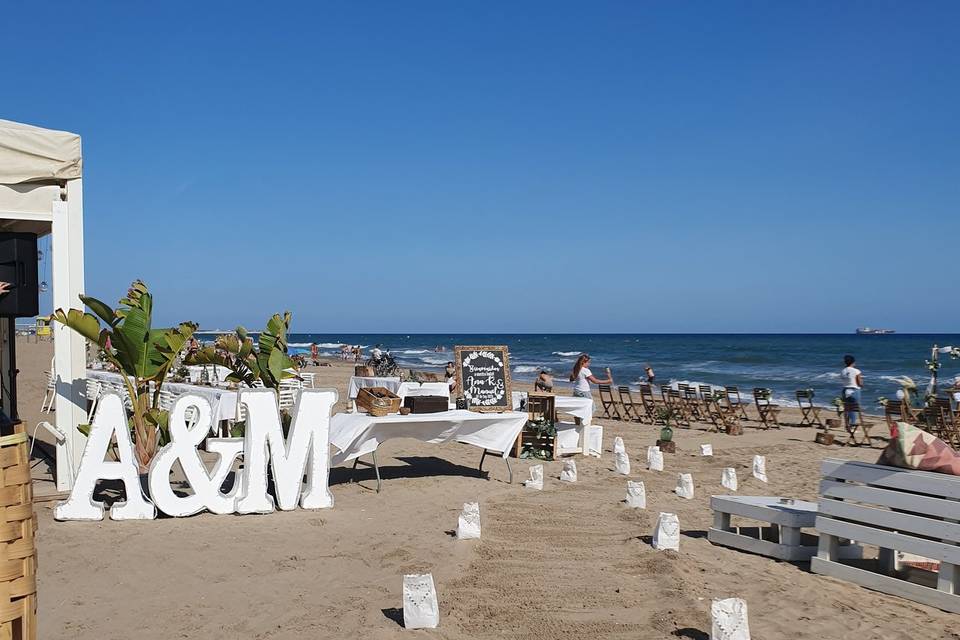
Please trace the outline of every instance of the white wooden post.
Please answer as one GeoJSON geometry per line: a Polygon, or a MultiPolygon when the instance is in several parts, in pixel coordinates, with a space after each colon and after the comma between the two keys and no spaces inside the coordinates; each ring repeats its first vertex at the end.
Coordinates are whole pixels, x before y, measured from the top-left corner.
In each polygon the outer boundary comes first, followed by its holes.
{"type": "MultiPolygon", "coordinates": [[[[56,479],[58,491],[66,491],[72,488],[76,471],[75,465],[79,463],[86,440],[77,430],[77,425],[86,422],[85,375],[86,358],[84,338],[60,323],[54,323],[53,330],[56,380],[55,420],[57,428],[66,435],[66,442],[57,446],[57,460],[56,479]]],[[[52,234],[53,308],[82,308],[79,296],[84,290],[82,179],[66,182],[66,201],[54,201],[53,206],[52,234]]]]}

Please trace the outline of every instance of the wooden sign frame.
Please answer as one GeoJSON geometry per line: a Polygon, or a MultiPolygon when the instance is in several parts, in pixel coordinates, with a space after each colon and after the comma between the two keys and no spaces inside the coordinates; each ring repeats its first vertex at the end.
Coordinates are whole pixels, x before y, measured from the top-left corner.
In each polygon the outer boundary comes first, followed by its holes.
{"type": "Polygon", "coordinates": [[[509,348],[505,345],[480,345],[476,346],[454,346],[454,363],[456,371],[457,386],[461,393],[466,397],[464,382],[461,353],[468,351],[489,351],[501,357],[504,367],[505,405],[499,405],[485,406],[468,404],[468,410],[483,413],[513,411],[511,373],[509,359],[509,348]]]}

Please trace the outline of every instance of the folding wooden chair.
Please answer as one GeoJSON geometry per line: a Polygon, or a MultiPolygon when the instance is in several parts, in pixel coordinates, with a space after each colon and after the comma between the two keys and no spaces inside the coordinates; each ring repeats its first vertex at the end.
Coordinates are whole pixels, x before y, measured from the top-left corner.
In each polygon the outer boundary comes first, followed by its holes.
{"type": "Polygon", "coordinates": [[[933,398],[929,406],[933,413],[939,433],[938,437],[954,447],[960,446],[960,432],[958,432],[958,422],[954,413],[951,407],[949,398],[933,398]]]}
{"type": "Polygon", "coordinates": [[[704,397],[704,414],[710,421],[714,427],[713,431],[726,431],[731,423],[736,424],[738,420],[737,416],[733,413],[726,410],[721,404],[721,399],[711,394],[704,397]]]}
{"type": "Polygon", "coordinates": [[[678,390],[667,388],[667,407],[673,409],[675,415],[677,426],[690,426],[690,417],[683,398],[678,390]]]}
{"type": "Polygon", "coordinates": [[[642,406],[647,419],[649,419],[651,424],[656,424],[661,421],[657,414],[657,408],[651,386],[647,384],[640,384],[640,394],[642,406]]]}
{"type": "Polygon", "coordinates": [[[685,409],[691,420],[699,420],[703,418],[702,405],[699,395],[696,389],[685,384],[681,392],[685,409]]]}
{"type": "Polygon", "coordinates": [[[770,401],[770,390],[763,388],[754,388],[753,393],[755,405],[757,409],[760,421],[765,429],[772,427],[780,428],[778,417],[780,411],[780,407],[770,401]]]}
{"type": "Polygon", "coordinates": [[[745,410],[744,404],[737,386],[725,386],[724,388],[728,402],[738,414],[738,418],[742,418],[744,420],[749,420],[745,410]]]}
{"type": "Polygon", "coordinates": [[[848,434],[848,438],[845,444],[850,445],[856,445],[865,444],[872,447],[871,437],[869,432],[873,425],[865,420],[860,408],[859,402],[850,398],[843,399],[843,421],[844,427],[848,434]],[[850,419],[855,412],[858,417],[856,424],[851,424],[850,419]],[[858,442],[856,435],[858,430],[862,431],[863,437],[858,442]]]}
{"type": "Polygon", "coordinates": [[[888,428],[892,429],[897,422],[904,422],[913,423],[911,418],[904,408],[904,401],[898,400],[888,400],[884,407],[884,415],[888,428]]]}
{"type": "Polygon", "coordinates": [[[623,420],[612,393],[611,385],[607,384],[602,384],[598,385],[601,404],[604,411],[604,417],[619,420],[623,420]],[[611,416],[611,409],[613,413],[611,416]]]}
{"type": "Polygon", "coordinates": [[[626,385],[621,385],[617,387],[621,406],[624,408],[624,418],[630,420],[643,421],[643,408],[642,403],[638,403],[633,400],[630,388],[626,385]]]}
{"type": "Polygon", "coordinates": [[[802,416],[799,426],[817,426],[822,428],[823,424],[819,416],[819,412],[820,408],[815,406],[813,403],[814,392],[808,389],[806,390],[797,390],[796,395],[798,403],[802,416]]]}

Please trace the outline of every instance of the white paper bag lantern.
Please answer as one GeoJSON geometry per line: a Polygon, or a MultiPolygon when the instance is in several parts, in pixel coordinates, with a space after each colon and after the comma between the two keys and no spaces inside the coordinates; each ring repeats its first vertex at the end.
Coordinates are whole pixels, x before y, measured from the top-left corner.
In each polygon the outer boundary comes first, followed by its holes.
{"type": "Polygon", "coordinates": [[[526,487],[538,490],[542,490],[544,485],[544,475],[543,464],[539,465],[530,466],[530,478],[523,483],[526,487]]]}
{"type": "Polygon", "coordinates": [[[456,537],[460,540],[473,539],[479,539],[481,536],[480,512],[478,503],[464,503],[462,512],[458,519],[458,525],[456,533],[456,537]]]}
{"type": "Polygon", "coordinates": [[[646,502],[645,487],[643,482],[628,481],[627,486],[626,503],[628,507],[644,509],[646,508],[646,502]]]}
{"type": "Polygon", "coordinates": [[[617,473],[624,475],[630,475],[630,463],[629,456],[624,452],[619,452],[615,454],[615,468],[617,473]]]}
{"type": "Polygon", "coordinates": [[[750,640],[747,607],[746,603],[743,599],[735,598],[727,598],[729,599],[713,600],[711,608],[712,624],[711,640],[750,640]]]}
{"type": "Polygon", "coordinates": [[[648,468],[652,471],[663,471],[664,467],[664,463],[663,454],[659,447],[652,447],[652,451],[648,450],[648,468]]]}
{"type": "Polygon", "coordinates": [[[617,436],[614,441],[613,450],[614,453],[626,453],[625,445],[621,437],[617,436]]]}
{"type": "Polygon", "coordinates": [[[723,468],[721,482],[722,486],[729,490],[734,491],[738,491],[738,480],[735,468],[723,468]]]}
{"type": "Polygon", "coordinates": [[[712,444],[701,444],[700,447],[701,456],[713,456],[712,444]]]}
{"type": "Polygon", "coordinates": [[[600,458],[603,445],[603,426],[599,425],[591,425],[584,428],[584,439],[585,441],[584,454],[590,456],[600,458]]]}
{"type": "Polygon", "coordinates": [[[434,582],[431,574],[424,574],[420,575],[403,575],[403,603],[404,627],[408,629],[425,628],[436,628],[439,623],[439,607],[434,582]]]}
{"type": "Polygon", "coordinates": [[[765,456],[755,455],[753,461],[753,476],[766,484],[768,481],[765,464],[765,456]]]}
{"type": "Polygon", "coordinates": [[[680,473],[678,477],[677,485],[675,491],[678,496],[687,499],[692,499],[694,496],[694,488],[692,474],[688,474],[680,473]]]}
{"type": "Polygon", "coordinates": [[[676,514],[660,512],[653,535],[652,546],[658,550],[679,550],[679,537],[680,529],[679,520],[676,514]]]}
{"type": "Polygon", "coordinates": [[[564,461],[562,470],[560,476],[560,481],[573,482],[577,482],[577,470],[575,462],[573,459],[564,461]]]}

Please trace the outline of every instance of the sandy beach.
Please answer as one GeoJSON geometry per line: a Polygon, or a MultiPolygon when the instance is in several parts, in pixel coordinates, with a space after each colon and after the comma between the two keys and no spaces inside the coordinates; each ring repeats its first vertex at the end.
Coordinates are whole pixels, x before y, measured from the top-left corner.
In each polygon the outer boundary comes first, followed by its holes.
{"type": "MultiPolygon", "coordinates": [[[[782,638],[960,638],[955,615],[809,573],[808,565],[781,562],[710,544],[705,535],[713,520],[708,497],[726,492],[719,484],[723,467],[737,468],[741,495],[779,495],[816,500],[820,461],[829,457],[875,462],[881,449],[825,447],[813,443],[814,429],[790,427],[760,432],[751,421],[740,438],[707,432],[706,424],[676,430],[677,454],[667,454],[664,473],[646,471],[645,450],[657,440],[658,427],[598,419],[606,427],[603,458],[576,457],[580,479],[575,485],[557,481],[562,462],[545,462],[546,485],[542,493],[522,487],[531,460],[514,461],[515,481],[511,486],[502,460],[488,460],[489,481],[476,476],[480,449],[461,444],[429,445],[410,440],[388,441],[379,452],[385,488],[377,495],[372,470],[362,469],[355,484],[344,466],[332,469],[330,484],[337,504],[330,510],[278,512],[268,516],[198,516],[142,522],[57,523],[52,518],[53,501],[37,501],[40,638],[106,639],[371,637],[494,638],[708,638],[710,599],[735,596],[748,601],[752,638],[763,640],[782,638]],[[401,575],[432,571],[440,599],[441,623],[434,631],[407,631],[401,626],[401,575]],[[613,473],[612,441],[617,434],[624,439],[634,471],[629,477],[645,481],[648,509],[631,511],[622,504],[627,478],[613,473]],[[648,542],[659,511],[678,513],[682,531],[680,552],[656,552],[648,542]],[[480,501],[484,535],[480,541],[457,541],[452,534],[463,502],[480,501]],[[678,472],[693,473],[696,495],[691,501],[673,494],[678,472]],[[766,455],[769,485],[749,476],[753,455],[766,455]],[[701,443],[713,444],[714,457],[699,456],[701,443]]],[[[31,428],[36,423],[52,345],[19,343],[21,417],[31,428]]],[[[334,362],[316,369],[318,386],[338,388],[342,411],[352,365],[334,362]]],[[[45,462],[37,460],[37,494],[50,493],[45,462]]],[[[799,416],[787,410],[783,422],[795,423],[799,416]]]]}

